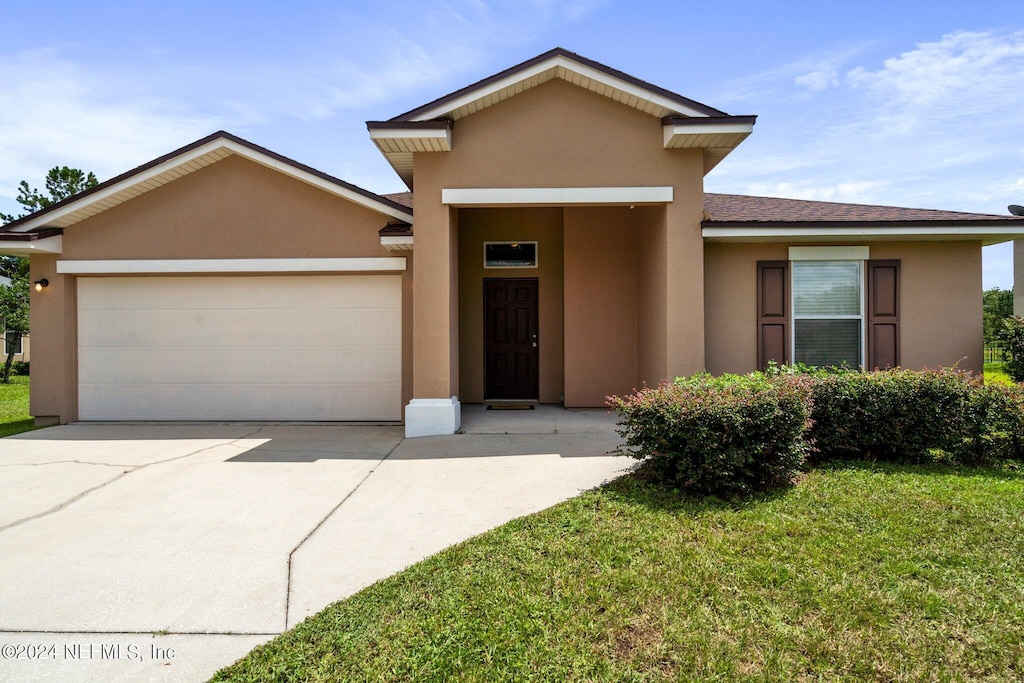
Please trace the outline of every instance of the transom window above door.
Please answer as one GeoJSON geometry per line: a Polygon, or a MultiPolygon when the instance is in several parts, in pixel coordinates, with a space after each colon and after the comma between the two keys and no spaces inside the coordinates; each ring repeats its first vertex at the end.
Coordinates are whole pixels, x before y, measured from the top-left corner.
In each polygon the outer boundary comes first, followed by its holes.
{"type": "Polygon", "coordinates": [[[509,268],[538,268],[537,241],[509,241],[496,241],[484,242],[484,268],[488,269],[509,268]]]}

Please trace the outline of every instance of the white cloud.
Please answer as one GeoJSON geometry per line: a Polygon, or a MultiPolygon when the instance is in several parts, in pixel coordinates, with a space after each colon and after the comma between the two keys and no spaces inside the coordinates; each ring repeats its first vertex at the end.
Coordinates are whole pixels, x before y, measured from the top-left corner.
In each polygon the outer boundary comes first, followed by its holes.
{"type": "Polygon", "coordinates": [[[833,66],[829,64],[824,64],[818,69],[796,77],[793,81],[797,84],[805,87],[810,91],[815,92],[838,86],[840,82],[838,70],[833,66]]]}
{"type": "Polygon", "coordinates": [[[966,113],[985,113],[1008,104],[1020,103],[1022,98],[1020,84],[1024,74],[1024,31],[1000,33],[958,31],[944,36],[938,41],[918,44],[915,49],[884,61],[883,68],[873,71],[859,66],[848,73],[847,80],[852,86],[865,89],[876,102],[884,102],[888,109],[919,112],[939,108],[957,116],[966,113]]]}
{"type": "Polygon", "coordinates": [[[4,106],[0,107],[0,174],[0,195],[14,198],[16,184],[24,178],[34,186],[41,183],[46,171],[54,165],[70,165],[93,171],[101,178],[116,174],[214,130],[217,124],[217,118],[189,110],[180,103],[149,97],[122,96],[116,89],[100,82],[93,74],[51,50],[40,50],[0,57],[0,83],[4,83],[4,106]]]}
{"type": "Polygon", "coordinates": [[[255,54],[251,51],[221,52],[215,60],[201,52],[182,52],[159,46],[135,59],[97,65],[55,48],[0,55],[0,80],[3,84],[0,131],[0,210],[10,211],[18,180],[40,181],[48,168],[63,163],[94,171],[103,180],[220,128],[248,135],[256,127],[268,128],[272,143],[286,153],[307,127],[335,128],[309,151],[293,150],[307,163],[328,163],[339,174],[363,153],[375,154],[359,124],[362,120],[394,115],[465,83],[466,76],[490,73],[489,61],[504,50],[531,43],[546,33],[579,19],[603,4],[605,0],[486,2],[479,0],[405,0],[358,13],[343,5],[318,15],[317,39],[306,43],[287,37],[255,54]]]}
{"type": "Polygon", "coordinates": [[[801,87],[786,97],[765,100],[773,109],[759,121],[755,135],[739,150],[747,161],[741,164],[727,162],[711,177],[711,183],[727,182],[740,191],[767,185],[781,188],[825,188],[815,196],[825,199],[830,193],[854,201],[993,212],[1002,211],[1020,174],[1020,151],[1024,143],[1024,32],[960,32],[952,33],[881,62],[878,68],[855,66],[833,80],[831,69],[836,62],[807,58],[775,69],[776,84],[764,83],[764,89],[783,88],[796,63],[816,66],[789,82],[801,87]],[[792,97],[810,91],[812,97],[795,106],[792,97]]]}

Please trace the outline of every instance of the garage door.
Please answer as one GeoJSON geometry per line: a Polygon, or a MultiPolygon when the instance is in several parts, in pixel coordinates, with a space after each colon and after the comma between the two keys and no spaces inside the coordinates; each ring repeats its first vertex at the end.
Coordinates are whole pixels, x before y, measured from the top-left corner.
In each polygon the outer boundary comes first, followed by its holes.
{"type": "Polygon", "coordinates": [[[338,276],[139,277],[78,278],[79,418],[88,420],[399,420],[401,413],[401,277],[396,275],[350,275],[338,276]]]}

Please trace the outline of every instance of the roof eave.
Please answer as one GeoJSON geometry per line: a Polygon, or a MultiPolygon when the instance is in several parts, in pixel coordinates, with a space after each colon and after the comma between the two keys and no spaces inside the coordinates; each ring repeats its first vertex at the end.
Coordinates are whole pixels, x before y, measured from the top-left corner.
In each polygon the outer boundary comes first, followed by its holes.
{"type": "Polygon", "coordinates": [[[702,235],[707,242],[796,242],[800,243],[821,242],[884,241],[978,241],[988,245],[1024,238],[1024,220],[1000,219],[950,220],[866,221],[740,221],[718,222],[711,220],[702,221],[702,235]]]}
{"type": "MultiPolygon", "coordinates": [[[[42,228],[63,227],[53,224],[74,212],[140,186],[144,182],[199,157],[222,150],[229,154],[237,154],[268,167],[327,190],[393,218],[411,221],[411,212],[400,204],[226,132],[218,131],[86,190],[6,225],[3,229],[14,232],[28,232],[42,228]]],[[[121,203],[136,195],[132,195],[117,202],[121,203]]]]}

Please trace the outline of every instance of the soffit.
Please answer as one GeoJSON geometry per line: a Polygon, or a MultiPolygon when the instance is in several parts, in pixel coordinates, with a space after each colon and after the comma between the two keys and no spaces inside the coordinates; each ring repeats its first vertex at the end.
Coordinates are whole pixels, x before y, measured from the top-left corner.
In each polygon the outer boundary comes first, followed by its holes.
{"type": "Polygon", "coordinates": [[[277,154],[228,133],[220,131],[58,203],[8,224],[4,229],[14,232],[27,232],[44,228],[67,228],[111,208],[231,156],[237,155],[275,170],[393,218],[412,223],[412,213],[407,207],[277,154]]]}

